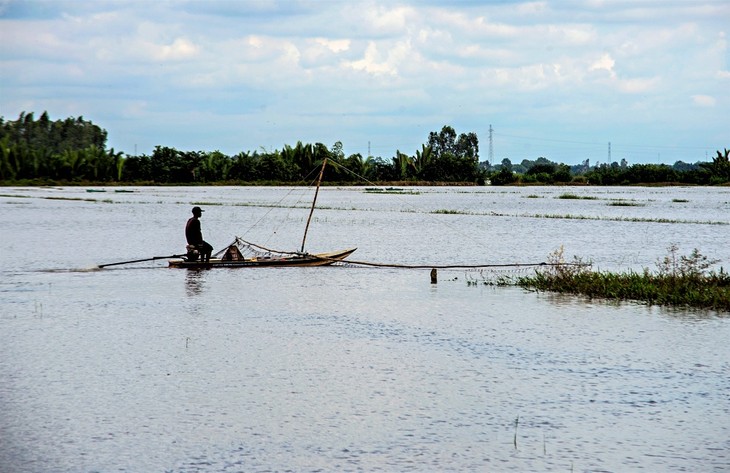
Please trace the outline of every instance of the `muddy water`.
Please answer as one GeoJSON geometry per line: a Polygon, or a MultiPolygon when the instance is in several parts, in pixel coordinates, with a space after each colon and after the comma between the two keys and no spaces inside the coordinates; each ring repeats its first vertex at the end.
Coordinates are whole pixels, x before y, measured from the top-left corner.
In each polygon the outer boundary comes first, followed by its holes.
{"type": "MultiPolygon", "coordinates": [[[[599,302],[474,284],[494,273],[440,271],[438,285],[430,285],[428,272],[354,267],[195,271],[166,269],[164,260],[92,271],[95,264],[180,252],[183,224],[193,202],[204,207],[203,227],[207,239],[218,249],[238,235],[273,247],[299,248],[311,191],[283,188],[131,188],[131,193],[88,193],[83,189],[17,189],[4,189],[0,202],[4,223],[0,245],[0,470],[7,471],[597,471],[727,471],[730,467],[730,316],[723,314],[599,302]]],[[[312,252],[357,246],[356,260],[418,264],[539,262],[560,246],[607,269],[653,267],[671,242],[687,252],[694,248],[728,266],[727,238],[730,192],[714,189],[421,188],[401,194],[373,194],[360,189],[325,188],[307,240],[312,252]],[[558,199],[566,191],[588,199],[558,199]]]]}

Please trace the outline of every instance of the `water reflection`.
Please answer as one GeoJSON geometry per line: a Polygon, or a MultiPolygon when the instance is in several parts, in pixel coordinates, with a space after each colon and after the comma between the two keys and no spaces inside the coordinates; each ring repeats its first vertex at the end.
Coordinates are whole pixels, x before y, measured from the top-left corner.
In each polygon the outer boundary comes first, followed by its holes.
{"type": "Polygon", "coordinates": [[[186,295],[189,297],[194,297],[198,296],[202,293],[205,288],[205,271],[201,270],[186,270],[185,282],[186,284],[186,295]]]}

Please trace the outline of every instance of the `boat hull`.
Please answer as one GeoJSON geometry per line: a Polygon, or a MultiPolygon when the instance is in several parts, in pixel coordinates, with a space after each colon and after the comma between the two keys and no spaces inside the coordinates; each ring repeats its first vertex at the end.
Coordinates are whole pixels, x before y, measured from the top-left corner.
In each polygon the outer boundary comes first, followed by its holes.
{"type": "Polygon", "coordinates": [[[243,268],[266,267],[302,267],[325,266],[344,260],[348,256],[353,253],[356,249],[350,249],[325,253],[281,256],[263,257],[240,260],[225,260],[214,258],[208,262],[194,261],[194,262],[183,259],[171,259],[168,262],[170,268],[205,269],[218,268],[243,268]]]}

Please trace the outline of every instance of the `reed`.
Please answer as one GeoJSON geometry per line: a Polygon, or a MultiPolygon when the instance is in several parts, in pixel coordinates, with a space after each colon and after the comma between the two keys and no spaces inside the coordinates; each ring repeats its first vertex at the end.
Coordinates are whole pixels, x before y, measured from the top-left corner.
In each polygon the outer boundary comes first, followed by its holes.
{"type": "MultiPolygon", "coordinates": [[[[616,273],[601,271],[593,271],[590,266],[577,264],[548,266],[547,269],[537,270],[534,275],[517,278],[516,284],[521,287],[534,290],[585,295],[590,298],[599,298],[613,300],[632,300],[654,305],[678,307],[688,307],[726,312],[730,312],[730,274],[720,268],[719,272],[708,271],[709,267],[718,261],[708,259],[696,249],[687,256],[679,256],[677,246],[673,245],[669,247],[669,254],[657,263],[658,271],[652,272],[645,268],[641,273],[634,272],[616,273]]],[[[553,265],[556,259],[562,260],[562,249],[552,254],[553,265]]]]}
{"type": "Polygon", "coordinates": [[[405,190],[400,188],[387,187],[389,188],[365,188],[363,192],[370,194],[385,194],[408,195],[419,195],[422,193],[418,191],[409,190],[405,190]]]}
{"type": "Polygon", "coordinates": [[[439,209],[431,212],[429,213],[435,214],[456,215],[471,215],[471,213],[469,212],[456,210],[446,209],[439,209]]]}
{"type": "Polygon", "coordinates": [[[580,196],[575,194],[569,193],[564,193],[560,195],[555,198],[562,199],[571,199],[590,200],[597,200],[597,197],[593,196],[580,196]]]}
{"type": "Polygon", "coordinates": [[[617,200],[609,203],[608,205],[611,206],[631,207],[635,207],[644,206],[644,204],[639,203],[631,201],[621,200],[617,200]]]}
{"type": "Polygon", "coordinates": [[[190,204],[192,205],[209,207],[210,206],[221,206],[225,204],[219,202],[199,201],[195,201],[190,204]]]}

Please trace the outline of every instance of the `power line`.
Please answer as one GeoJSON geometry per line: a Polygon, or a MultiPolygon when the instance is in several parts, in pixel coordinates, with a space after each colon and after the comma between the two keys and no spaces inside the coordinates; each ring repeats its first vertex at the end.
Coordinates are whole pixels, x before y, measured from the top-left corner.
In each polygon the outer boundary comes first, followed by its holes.
{"type": "MultiPolygon", "coordinates": [[[[568,140],[556,139],[518,135],[500,133],[496,135],[507,137],[533,141],[537,141],[561,143],[585,145],[599,147],[602,143],[595,142],[568,140]]],[[[681,150],[701,150],[705,151],[713,146],[679,146],[657,145],[622,144],[622,148],[656,149],[681,150]]]]}
{"type": "Polygon", "coordinates": [[[494,159],[493,146],[493,129],[491,123],[489,126],[489,143],[488,160],[491,165],[493,165],[494,164],[493,159],[494,159]]]}

